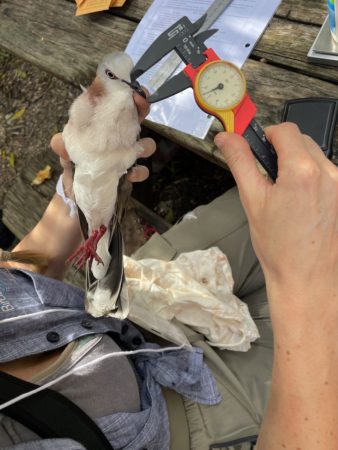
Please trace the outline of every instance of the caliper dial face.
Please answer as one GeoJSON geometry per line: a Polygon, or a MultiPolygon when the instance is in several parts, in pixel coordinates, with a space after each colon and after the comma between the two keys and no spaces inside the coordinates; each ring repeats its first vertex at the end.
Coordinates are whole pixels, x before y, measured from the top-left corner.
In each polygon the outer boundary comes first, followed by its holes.
{"type": "Polygon", "coordinates": [[[223,110],[231,110],[241,102],[246,92],[246,84],[243,72],[234,65],[226,61],[215,61],[205,66],[200,72],[196,81],[196,85],[200,101],[206,106],[212,109],[223,110]]]}

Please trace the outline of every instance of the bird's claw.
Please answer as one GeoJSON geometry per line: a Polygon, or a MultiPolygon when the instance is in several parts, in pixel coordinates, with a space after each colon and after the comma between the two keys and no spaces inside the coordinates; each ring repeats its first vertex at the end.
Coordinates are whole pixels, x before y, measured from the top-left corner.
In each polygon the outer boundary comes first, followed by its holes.
{"type": "Polygon", "coordinates": [[[66,262],[74,265],[77,270],[81,270],[84,266],[88,259],[91,264],[93,260],[98,261],[99,264],[103,264],[103,262],[97,253],[97,245],[102,236],[103,236],[108,228],[103,225],[101,225],[99,229],[95,229],[84,243],[68,258],[66,262]]]}

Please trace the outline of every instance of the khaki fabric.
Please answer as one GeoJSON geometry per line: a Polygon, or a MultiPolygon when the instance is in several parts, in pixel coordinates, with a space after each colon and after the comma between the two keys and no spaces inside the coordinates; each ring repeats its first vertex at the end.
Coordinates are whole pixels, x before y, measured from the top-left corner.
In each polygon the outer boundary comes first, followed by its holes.
{"type": "Polygon", "coordinates": [[[190,442],[189,429],[187,417],[183,399],[179,394],[174,391],[164,388],[163,387],[162,391],[164,395],[167,405],[169,419],[169,423],[171,440],[171,449],[189,450],[190,446],[190,442]]]}
{"type": "Polygon", "coordinates": [[[247,353],[233,352],[210,347],[202,336],[187,327],[180,325],[191,343],[203,349],[206,363],[212,370],[223,400],[219,405],[211,406],[202,405],[183,399],[189,432],[187,439],[187,427],[179,425],[185,421],[178,420],[174,413],[179,407],[171,397],[170,392],[166,394],[171,425],[176,435],[181,434],[181,439],[173,438],[171,450],[206,450],[210,448],[226,448],[224,443],[249,436],[257,435],[267,398],[271,379],[273,349],[273,340],[265,289],[264,276],[251,244],[247,220],[239,199],[238,191],[235,187],[207,205],[200,206],[193,211],[196,218],[181,221],[161,236],[156,234],[133,256],[138,259],[148,257],[169,260],[174,259],[179,253],[217,246],[226,254],[230,262],[235,283],[234,292],[242,301],[246,302],[260,332],[261,336],[247,353]]]}

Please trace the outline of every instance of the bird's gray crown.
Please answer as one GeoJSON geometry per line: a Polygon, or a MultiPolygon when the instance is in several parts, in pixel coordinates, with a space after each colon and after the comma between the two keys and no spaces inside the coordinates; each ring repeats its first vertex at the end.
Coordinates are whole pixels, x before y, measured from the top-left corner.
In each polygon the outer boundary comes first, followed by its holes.
{"type": "Polygon", "coordinates": [[[133,62],[130,56],[123,52],[114,51],[104,57],[102,61],[98,64],[97,75],[103,79],[108,78],[106,74],[106,70],[112,72],[116,77],[124,80],[130,82],[130,74],[133,67],[133,62]]]}

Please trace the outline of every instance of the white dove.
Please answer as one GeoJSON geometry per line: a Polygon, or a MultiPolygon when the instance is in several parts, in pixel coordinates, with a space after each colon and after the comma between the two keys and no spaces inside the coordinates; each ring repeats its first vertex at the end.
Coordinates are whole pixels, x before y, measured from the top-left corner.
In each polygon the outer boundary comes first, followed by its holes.
{"type": "Polygon", "coordinates": [[[129,83],[133,62],[127,54],[120,52],[113,52],[105,57],[99,65],[95,80],[71,105],[68,122],[63,131],[63,137],[66,149],[75,166],[73,190],[78,207],[81,225],[87,239],[77,252],[72,257],[77,267],[82,267],[86,261],[86,310],[95,317],[107,315],[123,318],[128,314],[128,303],[126,291],[123,287],[124,283],[123,266],[123,245],[117,209],[117,203],[119,180],[134,163],[142,148],[136,143],[140,128],[137,111],[133,98],[133,90],[129,83]]]}

